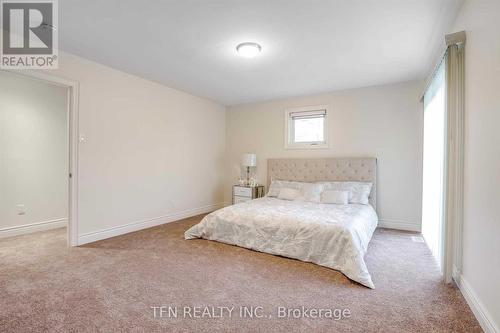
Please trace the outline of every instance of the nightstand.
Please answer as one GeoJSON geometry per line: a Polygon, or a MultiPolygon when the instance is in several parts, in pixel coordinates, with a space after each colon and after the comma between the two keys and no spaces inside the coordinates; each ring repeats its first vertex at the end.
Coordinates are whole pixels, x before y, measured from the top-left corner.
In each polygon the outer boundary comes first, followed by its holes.
{"type": "Polygon", "coordinates": [[[264,186],[261,185],[253,187],[247,186],[238,185],[234,185],[233,188],[233,196],[232,203],[235,204],[243,202],[262,197],[264,196],[264,186]]]}

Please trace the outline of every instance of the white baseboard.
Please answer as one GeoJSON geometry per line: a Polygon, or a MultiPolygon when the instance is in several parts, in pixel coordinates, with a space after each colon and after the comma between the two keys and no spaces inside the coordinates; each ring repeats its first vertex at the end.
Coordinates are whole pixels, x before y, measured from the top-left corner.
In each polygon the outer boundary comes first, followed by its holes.
{"type": "Polygon", "coordinates": [[[4,238],[9,237],[21,235],[58,228],[67,226],[68,218],[61,218],[57,219],[28,224],[6,228],[0,229],[0,238],[4,238]]]}
{"type": "Polygon", "coordinates": [[[134,222],[123,225],[102,230],[81,235],[78,238],[78,245],[81,245],[117,236],[140,230],[168,223],[187,218],[201,214],[208,213],[221,208],[225,206],[225,203],[218,203],[179,212],[144,220],[134,222]]]}
{"type": "Polygon", "coordinates": [[[472,311],[479,323],[484,332],[489,333],[500,333],[498,326],[494,322],[492,317],[486,309],[470,285],[461,274],[457,270],[453,273],[459,275],[454,279],[472,311]]]}
{"type": "Polygon", "coordinates": [[[399,220],[384,219],[380,219],[378,225],[379,227],[393,229],[409,231],[412,231],[421,232],[421,224],[416,222],[403,221],[399,220]]]}

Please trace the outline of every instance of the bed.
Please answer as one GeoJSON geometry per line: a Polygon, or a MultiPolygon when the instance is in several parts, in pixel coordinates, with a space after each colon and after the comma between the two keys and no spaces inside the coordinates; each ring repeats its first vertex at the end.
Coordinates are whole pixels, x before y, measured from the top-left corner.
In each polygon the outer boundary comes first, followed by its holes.
{"type": "Polygon", "coordinates": [[[369,242],[378,223],[376,211],[376,158],[324,158],[320,159],[268,159],[268,185],[275,179],[291,181],[313,183],[324,182],[368,182],[372,184],[367,204],[328,204],[298,200],[284,200],[269,196],[226,207],[209,214],[200,222],[185,232],[185,239],[202,238],[239,246],[258,251],[314,263],[340,271],[350,279],[370,288],[375,287],[364,261],[369,242]]]}

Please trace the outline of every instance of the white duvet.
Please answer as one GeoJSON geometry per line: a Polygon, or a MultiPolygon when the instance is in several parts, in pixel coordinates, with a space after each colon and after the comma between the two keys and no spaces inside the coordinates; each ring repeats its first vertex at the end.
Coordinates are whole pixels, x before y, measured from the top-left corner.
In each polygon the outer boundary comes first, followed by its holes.
{"type": "Polygon", "coordinates": [[[202,221],[185,232],[185,239],[202,238],[240,246],[258,251],[292,258],[314,263],[340,271],[349,278],[371,288],[375,288],[365,263],[364,258],[368,244],[377,225],[378,220],[375,210],[369,205],[351,204],[347,205],[319,204],[310,202],[288,201],[267,197],[266,197],[226,207],[209,214],[202,221]]]}

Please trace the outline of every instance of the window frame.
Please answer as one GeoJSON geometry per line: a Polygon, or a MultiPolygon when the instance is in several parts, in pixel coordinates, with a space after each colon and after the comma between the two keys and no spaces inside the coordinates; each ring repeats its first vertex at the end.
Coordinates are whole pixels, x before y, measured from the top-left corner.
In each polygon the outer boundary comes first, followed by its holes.
{"type": "Polygon", "coordinates": [[[328,125],[329,105],[313,105],[315,106],[297,107],[289,108],[285,109],[285,122],[284,145],[285,149],[325,149],[329,148],[328,132],[329,124],[328,125]],[[323,124],[323,141],[303,142],[294,142],[293,139],[294,132],[292,132],[294,128],[293,119],[291,116],[291,113],[300,112],[316,112],[318,111],[325,111],[324,119],[323,124]]]}

